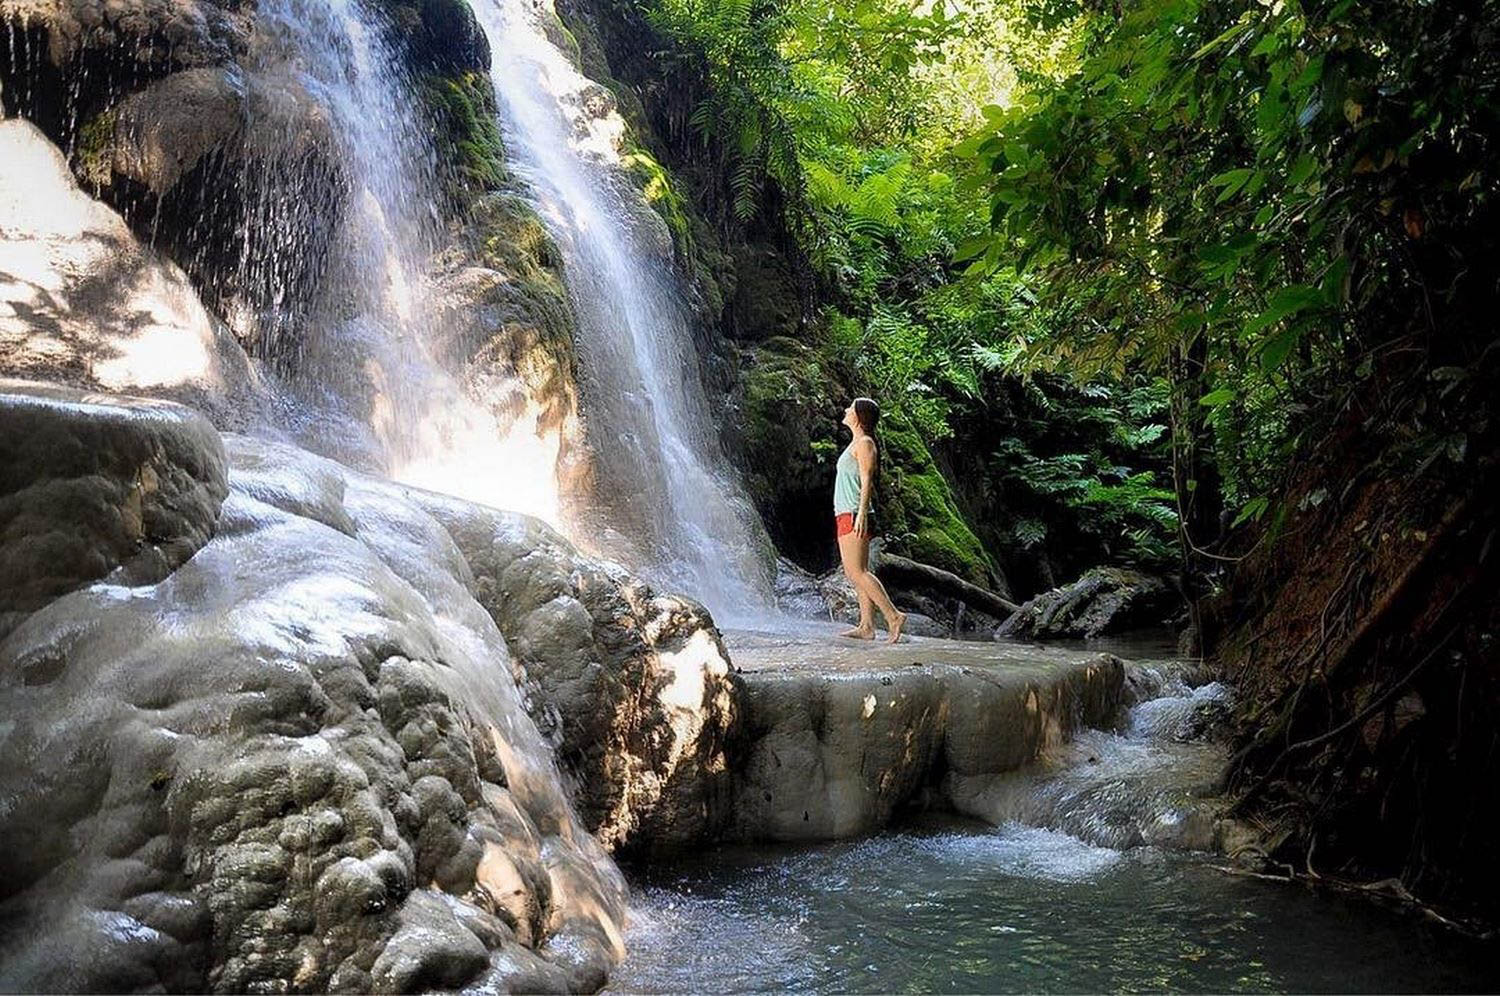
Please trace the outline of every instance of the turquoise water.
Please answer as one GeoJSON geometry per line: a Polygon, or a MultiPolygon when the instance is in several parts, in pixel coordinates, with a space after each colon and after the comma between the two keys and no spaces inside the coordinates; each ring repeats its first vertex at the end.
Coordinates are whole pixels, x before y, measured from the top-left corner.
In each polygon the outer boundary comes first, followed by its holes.
{"type": "Polygon", "coordinates": [[[637,877],[635,917],[626,934],[631,953],[610,984],[615,992],[1135,992],[1140,991],[1299,992],[1493,991],[1493,953],[1365,902],[1224,874],[1197,856],[1146,848],[1119,851],[1090,845],[1059,832],[1013,825],[1000,828],[948,827],[897,833],[863,841],[797,849],[723,848],[637,877]]]}

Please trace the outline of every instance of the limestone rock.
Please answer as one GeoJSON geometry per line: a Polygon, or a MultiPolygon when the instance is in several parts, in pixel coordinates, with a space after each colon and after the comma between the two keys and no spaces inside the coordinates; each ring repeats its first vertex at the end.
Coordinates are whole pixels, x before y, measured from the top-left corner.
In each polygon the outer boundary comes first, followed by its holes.
{"type": "Polygon", "coordinates": [[[232,142],[239,140],[248,109],[245,104],[247,80],[225,66],[193,68],[172,75],[124,98],[102,126],[112,123],[108,135],[101,135],[93,157],[83,165],[92,180],[103,187],[111,183],[115,174],[140,184],[158,196],[165,195],[209,156],[225,150],[232,142]]]}
{"type": "Polygon", "coordinates": [[[968,814],[979,786],[1023,767],[1082,727],[1105,725],[1118,708],[1124,683],[1124,664],[1113,656],[937,641],[894,645],[818,642],[802,637],[747,636],[730,642],[737,662],[743,669],[743,746],[736,764],[732,838],[746,840],[821,840],[858,836],[886,825],[901,807],[917,803],[927,792],[944,805],[968,814]]]}
{"type": "Polygon", "coordinates": [[[1090,638],[1131,628],[1165,624],[1176,606],[1176,596],[1161,579],[1130,570],[1115,568],[1094,568],[1071,584],[1040,594],[1027,602],[1000,626],[996,636],[1047,638],[1090,638]]]}
{"type": "Polygon", "coordinates": [[[118,53],[127,57],[118,68],[140,81],[176,68],[189,68],[222,63],[244,47],[246,25],[254,6],[206,0],[5,0],[0,3],[0,18],[14,21],[20,29],[34,32],[45,47],[32,55],[28,71],[39,72],[42,61],[59,70],[94,62],[108,68],[110,60],[100,55],[118,53]]]}
{"type": "MultiPolygon", "coordinates": [[[[611,861],[574,817],[549,750],[523,707],[503,638],[488,613],[471,597],[469,565],[446,529],[400,489],[287,446],[228,436],[228,489],[212,539],[155,584],[117,575],[53,598],[0,640],[0,745],[17,763],[0,767],[0,837],[0,988],[9,990],[398,991],[478,985],[487,991],[596,989],[619,949],[625,887],[611,861]]],[[[115,403],[57,413],[59,420],[103,422],[96,438],[125,453],[120,435],[138,427],[141,449],[181,454],[158,410],[115,403]]],[[[41,474],[61,459],[29,452],[58,438],[57,431],[16,438],[4,437],[41,474]]],[[[177,432],[190,438],[202,423],[179,421],[177,432]]]]}
{"type": "Polygon", "coordinates": [[[532,692],[530,711],[558,748],[559,758],[573,776],[576,803],[584,824],[613,850],[662,851],[714,839],[729,818],[730,776],[726,750],[736,731],[738,690],[724,646],[705,608],[686,598],[656,593],[616,565],[579,555],[558,533],[536,520],[430,494],[411,492],[456,540],[470,567],[474,594],[498,623],[532,692]]]}
{"type": "Polygon", "coordinates": [[[176,404],[90,395],[78,391],[0,378],[0,638],[24,617],[60,595],[108,576],[112,581],[132,585],[158,582],[201,548],[212,535],[227,488],[224,452],[218,434],[199,414],[176,404]]]}
{"type": "Polygon", "coordinates": [[[236,424],[261,403],[262,389],[247,357],[226,330],[209,316],[181,269],[140,244],[117,213],[80,190],[59,150],[29,121],[0,120],[0,374],[59,381],[77,386],[148,394],[188,402],[211,413],[221,423],[236,424]]]}

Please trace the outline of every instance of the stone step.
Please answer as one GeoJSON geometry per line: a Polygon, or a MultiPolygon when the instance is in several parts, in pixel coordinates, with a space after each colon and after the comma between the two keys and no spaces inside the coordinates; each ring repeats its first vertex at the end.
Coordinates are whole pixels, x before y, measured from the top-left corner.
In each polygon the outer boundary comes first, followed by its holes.
{"type": "Polygon", "coordinates": [[[730,631],[725,639],[743,685],[739,695],[741,742],[734,752],[734,802],[727,837],[740,840],[804,841],[849,838],[876,831],[925,789],[936,790],[945,803],[961,813],[988,781],[1021,768],[1081,727],[1105,726],[1117,714],[1124,686],[1124,663],[1113,655],[1006,643],[973,643],[917,638],[894,645],[840,639],[833,628],[787,635],[730,631]]]}

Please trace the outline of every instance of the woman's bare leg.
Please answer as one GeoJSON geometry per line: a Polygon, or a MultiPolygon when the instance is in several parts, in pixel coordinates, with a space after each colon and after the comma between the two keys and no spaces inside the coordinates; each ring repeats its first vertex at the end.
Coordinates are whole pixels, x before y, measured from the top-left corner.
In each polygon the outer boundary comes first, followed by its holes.
{"type": "Polygon", "coordinates": [[[862,579],[869,596],[879,608],[886,621],[889,635],[888,642],[893,643],[898,641],[906,615],[895,608],[882,583],[872,571],[864,570],[862,579]]]}
{"type": "MultiPolygon", "coordinates": [[[[866,602],[873,602],[880,610],[885,619],[889,633],[889,643],[898,641],[906,616],[895,608],[882,583],[874,573],[868,569],[870,538],[851,534],[840,539],[842,553],[845,540],[852,540],[855,568],[851,573],[846,563],[846,572],[861,595],[862,613],[866,602]]],[[[870,629],[873,637],[873,616],[870,616],[870,629]]]]}
{"type": "Polygon", "coordinates": [[[873,639],[875,633],[872,601],[859,581],[860,574],[864,572],[859,557],[859,537],[851,533],[837,537],[845,575],[853,586],[858,599],[860,616],[858,625],[842,633],[843,636],[861,639],[873,639]]]}

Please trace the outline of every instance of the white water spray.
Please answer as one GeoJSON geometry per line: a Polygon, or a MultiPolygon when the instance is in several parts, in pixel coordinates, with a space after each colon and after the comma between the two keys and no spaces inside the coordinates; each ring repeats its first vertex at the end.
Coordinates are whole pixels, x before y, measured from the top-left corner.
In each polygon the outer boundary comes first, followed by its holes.
{"type": "Polygon", "coordinates": [[[303,445],[388,474],[394,479],[561,524],[557,479],[559,431],[540,427],[540,408],[534,401],[496,413],[478,402],[430,353],[428,337],[442,309],[429,278],[430,256],[439,239],[436,159],[426,128],[413,112],[413,86],[389,44],[356,0],[265,0],[258,7],[249,65],[279,89],[270,99],[311,100],[328,133],[313,140],[333,143],[341,173],[324,193],[299,182],[299,140],[274,127],[250,128],[252,170],[285,163],[285,171],[241,178],[243,189],[255,192],[245,216],[241,278],[243,286],[268,288],[256,305],[243,306],[236,322],[243,337],[268,343],[267,353],[294,350],[295,362],[285,365],[287,408],[280,419],[303,445]],[[309,291],[299,299],[282,291],[310,253],[327,250],[327,260],[309,291]],[[327,247],[309,245],[307,214],[340,209],[341,219],[327,247]]]}

